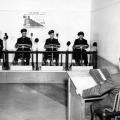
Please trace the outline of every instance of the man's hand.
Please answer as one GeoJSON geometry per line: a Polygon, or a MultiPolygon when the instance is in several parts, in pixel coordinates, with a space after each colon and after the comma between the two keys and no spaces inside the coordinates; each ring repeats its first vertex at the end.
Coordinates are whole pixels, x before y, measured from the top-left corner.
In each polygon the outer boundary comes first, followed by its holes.
{"type": "Polygon", "coordinates": [[[33,46],[26,44],[18,44],[17,43],[16,48],[31,48],[33,46]]]}
{"type": "Polygon", "coordinates": [[[49,45],[45,45],[44,47],[45,49],[48,48],[59,48],[60,46],[61,45],[50,44],[49,45]]]}
{"type": "Polygon", "coordinates": [[[77,45],[73,46],[73,49],[84,49],[88,48],[88,45],[77,45]]]}

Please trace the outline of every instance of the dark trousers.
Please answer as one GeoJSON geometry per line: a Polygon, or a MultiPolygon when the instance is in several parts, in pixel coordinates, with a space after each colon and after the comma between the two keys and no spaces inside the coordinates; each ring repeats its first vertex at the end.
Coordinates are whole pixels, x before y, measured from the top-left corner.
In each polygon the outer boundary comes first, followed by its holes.
{"type": "Polygon", "coordinates": [[[4,58],[3,57],[3,53],[1,49],[0,51],[0,59],[4,58]]]}
{"type": "MultiPolygon", "coordinates": [[[[20,60],[24,61],[25,66],[26,65],[29,65],[30,57],[30,53],[22,53],[22,51],[24,51],[20,49],[16,50],[21,52],[21,53],[17,53],[16,51],[14,59],[15,62],[18,62],[18,59],[22,59],[20,60]]],[[[27,50],[23,50],[25,51],[30,51],[30,49],[25,49],[27,50]]]]}
{"type": "Polygon", "coordinates": [[[83,60],[85,65],[87,66],[88,62],[88,58],[86,50],[82,49],[83,50],[79,49],[75,49],[73,52],[73,60],[74,58],[77,65],[82,65],[80,64],[82,61],[83,60]]]}
{"type": "Polygon", "coordinates": [[[46,65],[46,61],[49,59],[52,63],[53,61],[51,60],[55,60],[56,61],[56,65],[58,65],[59,61],[59,53],[56,51],[55,53],[48,51],[49,52],[45,51],[47,52],[43,54],[43,61],[46,65]]]}

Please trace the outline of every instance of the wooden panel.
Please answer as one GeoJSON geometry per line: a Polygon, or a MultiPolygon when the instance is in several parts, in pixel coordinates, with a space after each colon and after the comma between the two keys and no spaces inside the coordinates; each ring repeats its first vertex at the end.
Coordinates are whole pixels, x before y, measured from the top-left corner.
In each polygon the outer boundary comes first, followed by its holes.
{"type": "Polygon", "coordinates": [[[69,78],[68,83],[68,120],[84,120],[85,118],[85,103],[82,97],[76,94],[76,89],[71,80],[69,78]]]}
{"type": "Polygon", "coordinates": [[[32,71],[32,66],[23,66],[17,65],[19,66],[15,65],[14,66],[10,66],[10,70],[19,71],[17,70],[28,71],[32,71]]]}
{"type": "Polygon", "coordinates": [[[84,103],[83,99],[79,96],[73,96],[71,93],[71,99],[70,97],[71,100],[70,105],[71,103],[70,108],[70,120],[84,120],[85,119],[85,115],[84,108],[85,110],[84,103]]]}
{"type": "Polygon", "coordinates": [[[42,72],[38,71],[37,73],[37,71],[31,72],[25,72],[21,71],[23,72],[7,72],[7,83],[63,83],[68,80],[68,76],[69,77],[67,73],[65,72],[42,72]]]}
{"type": "Polygon", "coordinates": [[[0,71],[0,83],[6,83],[6,72],[4,71],[0,71]]]}

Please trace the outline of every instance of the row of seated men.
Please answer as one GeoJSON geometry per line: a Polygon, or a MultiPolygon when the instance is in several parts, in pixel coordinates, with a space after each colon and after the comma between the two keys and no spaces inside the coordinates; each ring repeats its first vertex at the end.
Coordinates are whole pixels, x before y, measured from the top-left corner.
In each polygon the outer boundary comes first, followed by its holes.
{"type": "MultiPolygon", "coordinates": [[[[79,65],[80,65],[80,60],[82,59],[84,61],[84,65],[88,65],[88,57],[86,51],[86,50],[89,46],[87,42],[88,41],[84,39],[84,32],[78,32],[78,40],[77,38],[74,42],[73,49],[73,59],[75,59],[76,64],[79,65]]],[[[44,53],[43,62],[46,66],[46,63],[49,58],[50,60],[51,61],[55,60],[56,65],[58,65],[59,55],[57,52],[51,53],[50,51],[56,51],[57,51],[60,46],[60,44],[58,40],[59,39],[54,38],[54,30],[50,30],[48,33],[50,37],[47,39],[46,40],[44,47],[47,50],[45,51],[49,51],[49,52],[44,53]]],[[[26,36],[27,32],[27,29],[21,29],[21,35],[22,35],[21,37],[17,39],[17,43],[15,44],[15,48],[17,48],[17,51],[31,51],[32,46],[32,42],[30,38],[26,36]]],[[[23,58],[26,62],[24,63],[27,65],[29,65],[30,59],[30,53],[15,53],[15,55],[14,59],[13,64],[18,64],[18,60],[19,58],[23,58]]],[[[2,50],[3,48],[2,41],[2,39],[0,45],[1,43],[0,49],[2,50]]]]}

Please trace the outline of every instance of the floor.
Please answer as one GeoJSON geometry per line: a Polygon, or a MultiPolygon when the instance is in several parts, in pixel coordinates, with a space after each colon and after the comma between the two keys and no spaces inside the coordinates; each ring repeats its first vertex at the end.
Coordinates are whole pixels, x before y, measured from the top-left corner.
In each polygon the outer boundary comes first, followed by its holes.
{"type": "Polygon", "coordinates": [[[0,84],[0,120],[66,120],[66,101],[65,89],[63,89],[63,85],[59,84],[60,85],[50,84],[0,84]]]}

